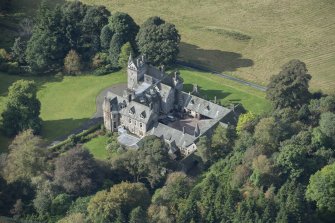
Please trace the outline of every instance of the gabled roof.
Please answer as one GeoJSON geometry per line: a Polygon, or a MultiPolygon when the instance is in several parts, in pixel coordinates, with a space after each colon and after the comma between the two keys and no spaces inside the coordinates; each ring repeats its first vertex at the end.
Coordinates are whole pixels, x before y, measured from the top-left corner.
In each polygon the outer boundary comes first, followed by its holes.
{"type": "Polygon", "coordinates": [[[127,117],[130,117],[144,123],[147,123],[150,119],[153,114],[154,114],[153,110],[151,110],[149,106],[140,103],[135,101],[128,102],[127,99],[121,96],[115,94],[111,92],[107,92],[107,98],[109,99],[111,103],[112,111],[117,111],[121,114],[127,117]]]}
{"type": "Polygon", "coordinates": [[[160,90],[160,94],[163,101],[166,102],[172,90],[172,87],[169,86],[165,84],[160,83],[159,86],[160,90]]]}
{"type": "Polygon", "coordinates": [[[213,119],[220,118],[222,118],[231,112],[231,110],[227,108],[221,106],[214,103],[190,94],[183,92],[181,92],[181,96],[182,100],[179,101],[179,102],[181,106],[205,116],[213,119]]]}
{"type": "Polygon", "coordinates": [[[184,148],[190,145],[195,141],[197,137],[184,133],[183,132],[168,126],[161,123],[158,123],[157,125],[152,128],[150,134],[154,135],[158,137],[162,137],[172,143],[173,142],[180,148],[184,147],[184,148]]]}
{"type": "Polygon", "coordinates": [[[128,117],[130,117],[136,120],[144,123],[148,123],[150,119],[154,113],[149,107],[143,104],[139,103],[135,101],[130,101],[127,106],[121,109],[120,108],[120,113],[125,116],[128,117]]]}

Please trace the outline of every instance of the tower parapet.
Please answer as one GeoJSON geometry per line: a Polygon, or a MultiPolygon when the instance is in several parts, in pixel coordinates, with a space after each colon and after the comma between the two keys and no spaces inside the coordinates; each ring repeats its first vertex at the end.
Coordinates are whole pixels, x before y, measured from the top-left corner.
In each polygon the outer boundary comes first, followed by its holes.
{"type": "Polygon", "coordinates": [[[131,54],[130,54],[128,62],[127,70],[128,80],[128,89],[132,90],[137,87],[140,81],[143,81],[144,77],[144,75],[147,71],[147,66],[145,58],[145,56],[143,55],[139,57],[134,60],[131,54]]]}

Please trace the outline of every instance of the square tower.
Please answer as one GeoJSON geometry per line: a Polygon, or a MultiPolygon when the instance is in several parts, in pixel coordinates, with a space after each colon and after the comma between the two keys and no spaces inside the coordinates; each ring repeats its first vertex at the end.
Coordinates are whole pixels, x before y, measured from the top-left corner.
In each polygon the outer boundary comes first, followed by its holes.
{"type": "Polygon", "coordinates": [[[145,58],[143,55],[134,60],[133,59],[131,53],[128,62],[127,70],[128,82],[128,89],[130,90],[134,90],[139,84],[139,83],[143,81],[144,77],[144,75],[147,71],[147,67],[146,63],[145,58]]]}

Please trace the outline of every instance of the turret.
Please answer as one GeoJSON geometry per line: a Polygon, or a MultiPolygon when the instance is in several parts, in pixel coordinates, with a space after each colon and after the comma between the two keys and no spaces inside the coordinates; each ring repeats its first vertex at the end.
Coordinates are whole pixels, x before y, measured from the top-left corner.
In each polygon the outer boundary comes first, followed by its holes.
{"type": "Polygon", "coordinates": [[[128,89],[133,90],[138,86],[139,82],[143,81],[144,77],[144,75],[147,71],[147,67],[146,63],[145,58],[144,56],[139,57],[135,60],[133,59],[131,53],[128,60],[127,72],[128,78],[128,89]]]}

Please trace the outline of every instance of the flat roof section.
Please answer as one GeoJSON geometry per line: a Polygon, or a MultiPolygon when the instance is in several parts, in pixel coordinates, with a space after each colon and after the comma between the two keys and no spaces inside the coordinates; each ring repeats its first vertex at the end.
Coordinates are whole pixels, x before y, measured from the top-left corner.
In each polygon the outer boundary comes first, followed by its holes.
{"type": "Polygon", "coordinates": [[[137,149],[138,148],[137,144],[141,139],[133,135],[131,135],[127,133],[124,133],[117,137],[119,143],[124,146],[137,149]]]}

